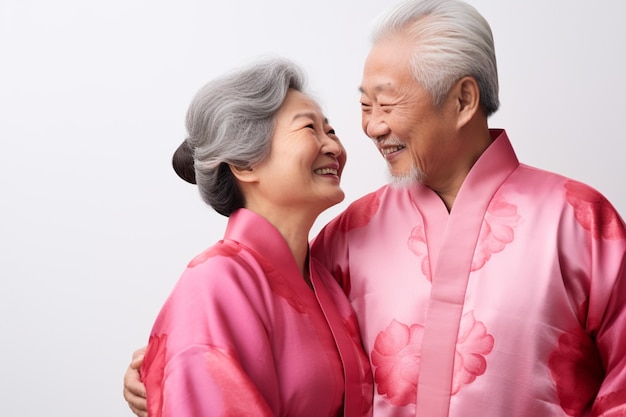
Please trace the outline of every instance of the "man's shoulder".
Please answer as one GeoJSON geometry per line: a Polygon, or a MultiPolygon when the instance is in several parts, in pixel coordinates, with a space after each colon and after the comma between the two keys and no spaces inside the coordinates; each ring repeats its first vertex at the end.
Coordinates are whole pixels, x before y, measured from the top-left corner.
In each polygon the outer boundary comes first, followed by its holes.
{"type": "Polygon", "coordinates": [[[390,193],[393,193],[395,189],[387,184],[377,189],[358,198],[349,204],[345,210],[336,217],[339,218],[350,218],[356,216],[364,216],[371,217],[378,211],[382,203],[390,193]]]}
{"type": "Polygon", "coordinates": [[[591,185],[584,183],[579,180],[572,178],[560,173],[546,169],[528,165],[522,163],[517,171],[517,175],[511,178],[516,181],[522,181],[528,188],[533,190],[542,189],[557,189],[561,190],[569,184],[575,183],[584,188],[597,193],[598,191],[594,189],[591,185]]]}
{"type": "Polygon", "coordinates": [[[362,196],[358,198],[348,205],[346,209],[338,215],[328,224],[322,230],[321,234],[329,234],[346,233],[352,230],[366,226],[379,212],[389,193],[393,193],[395,189],[388,185],[384,185],[378,189],[362,196]]]}
{"type": "Polygon", "coordinates": [[[390,189],[390,185],[383,185],[383,186],[356,199],[352,203],[351,202],[343,213],[352,211],[359,210],[365,205],[370,204],[374,200],[378,200],[383,195],[390,189]]]}

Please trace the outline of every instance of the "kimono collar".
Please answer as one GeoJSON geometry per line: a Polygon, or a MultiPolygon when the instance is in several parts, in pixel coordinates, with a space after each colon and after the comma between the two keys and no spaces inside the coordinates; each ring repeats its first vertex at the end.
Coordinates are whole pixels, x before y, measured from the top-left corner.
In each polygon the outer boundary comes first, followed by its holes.
{"type": "Polygon", "coordinates": [[[489,131],[493,141],[491,145],[486,149],[476,162],[465,179],[460,189],[452,210],[474,204],[480,199],[485,205],[489,202],[497,190],[504,182],[519,166],[519,162],[504,129],[490,129],[489,131]]]}
{"type": "Polygon", "coordinates": [[[236,211],[230,215],[224,236],[224,239],[233,240],[238,242],[252,250],[263,257],[276,267],[280,265],[280,269],[284,269],[286,273],[301,275],[292,254],[285,240],[278,230],[268,221],[263,217],[247,209],[243,208],[236,211]]]}
{"type": "MultiPolygon", "coordinates": [[[[488,201],[504,181],[518,168],[520,164],[504,129],[488,129],[493,141],[478,159],[468,174],[460,188],[452,209],[453,213],[456,207],[462,207],[466,204],[474,204],[477,199],[488,201]]],[[[443,203],[433,190],[423,185],[415,187],[409,187],[408,191],[415,201],[420,201],[420,206],[432,213],[439,213],[440,220],[445,223],[448,217],[448,213],[443,203]]],[[[429,214],[429,221],[434,221],[434,214],[429,214]]]]}

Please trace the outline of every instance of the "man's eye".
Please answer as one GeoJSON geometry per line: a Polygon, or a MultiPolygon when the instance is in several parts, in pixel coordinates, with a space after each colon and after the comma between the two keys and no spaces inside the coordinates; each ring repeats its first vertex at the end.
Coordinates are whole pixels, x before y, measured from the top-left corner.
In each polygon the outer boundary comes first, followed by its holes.
{"type": "Polygon", "coordinates": [[[315,130],[315,128],[314,124],[311,123],[311,124],[306,125],[305,128],[310,128],[315,130]]]}
{"type": "Polygon", "coordinates": [[[335,135],[336,133],[334,129],[330,129],[327,133],[329,135],[335,135]]]}

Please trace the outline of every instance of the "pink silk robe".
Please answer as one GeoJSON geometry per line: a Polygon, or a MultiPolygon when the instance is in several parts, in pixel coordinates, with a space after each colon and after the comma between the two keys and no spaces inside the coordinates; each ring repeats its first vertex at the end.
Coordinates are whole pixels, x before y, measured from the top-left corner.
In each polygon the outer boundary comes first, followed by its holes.
{"type": "Polygon", "coordinates": [[[434,191],[422,186],[396,190],[386,186],[358,200],[320,232],[310,252],[329,268],[347,293],[357,315],[365,348],[369,355],[375,380],[374,416],[479,417],[626,416],[626,233],[623,221],[603,195],[581,183],[519,163],[504,130],[492,130],[493,143],[475,164],[460,190],[450,214],[434,191]]]}
{"type": "Polygon", "coordinates": [[[342,415],[356,417],[371,415],[373,387],[369,362],[362,349],[356,318],[343,291],[325,268],[311,259],[310,274],[315,293],[305,283],[282,236],[271,224],[251,211],[242,209],[230,216],[224,239],[191,261],[163,307],[153,327],[141,374],[147,390],[149,417],[268,416],[304,416],[317,417],[342,415]]]}

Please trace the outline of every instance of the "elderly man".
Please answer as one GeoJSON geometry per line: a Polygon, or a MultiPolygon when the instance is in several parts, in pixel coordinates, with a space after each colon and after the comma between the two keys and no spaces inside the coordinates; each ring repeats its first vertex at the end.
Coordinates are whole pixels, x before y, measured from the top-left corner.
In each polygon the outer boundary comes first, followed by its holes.
{"type": "MultiPolygon", "coordinates": [[[[374,416],[482,417],[577,416],[626,416],[626,229],[620,216],[603,196],[585,184],[519,163],[504,130],[490,130],[486,120],[499,106],[495,53],[489,25],[473,7],[455,0],[412,0],[399,5],[382,20],[375,33],[373,45],[365,63],[361,88],[363,130],[375,143],[393,175],[392,183],[358,200],[321,231],[310,252],[329,267],[346,292],[358,317],[364,347],[370,358],[375,379],[374,416]]],[[[131,367],[126,376],[126,388],[141,392],[136,373],[131,367]]],[[[131,404],[139,404],[127,391],[131,404]]]]}

